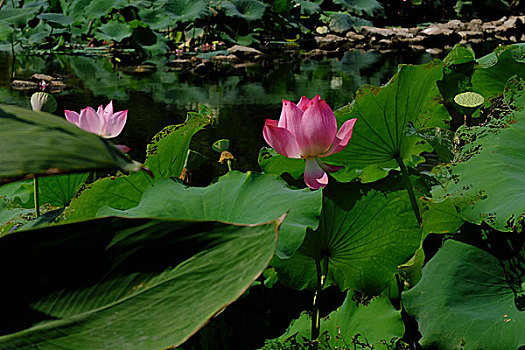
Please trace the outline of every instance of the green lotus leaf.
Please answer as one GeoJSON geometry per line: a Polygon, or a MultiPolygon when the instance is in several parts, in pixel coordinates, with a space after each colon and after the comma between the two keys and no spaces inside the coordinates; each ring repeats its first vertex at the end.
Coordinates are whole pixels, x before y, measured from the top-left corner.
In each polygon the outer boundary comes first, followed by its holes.
{"type": "Polygon", "coordinates": [[[31,8],[27,7],[25,8],[5,8],[0,11],[0,22],[6,23],[12,25],[16,28],[20,28],[25,27],[30,20],[33,19],[40,10],[41,9],[37,7],[31,8]]]}
{"type": "Polygon", "coordinates": [[[402,160],[407,165],[415,165],[423,159],[418,156],[423,151],[428,151],[432,149],[426,141],[415,134],[408,135],[406,130],[410,123],[417,129],[432,127],[444,127],[443,120],[450,117],[440,102],[436,81],[442,78],[443,70],[443,64],[437,61],[426,65],[412,66],[401,66],[399,71],[385,87],[364,86],[358,93],[354,102],[350,105],[335,111],[339,125],[350,118],[357,118],[349,145],[342,151],[325,159],[331,162],[345,166],[344,170],[337,172],[332,176],[341,181],[349,181],[356,177],[366,182],[374,181],[386,176],[389,170],[399,167],[396,159],[402,160]]]}
{"type": "Polygon", "coordinates": [[[450,180],[444,184],[445,191],[452,200],[461,210],[462,216],[469,221],[479,224],[483,221],[499,231],[511,231],[519,228],[525,213],[525,157],[525,110],[512,113],[515,120],[504,128],[494,128],[489,126],[473,128],[471,137],[475,140],[464,146],[457,162],[450,164],[449,168],[451,175],[450,180]]]}
{"type": "Polygon", "coordinates": [[[342,290],[355,289],[370,295],[379,295],[390,282],[397,271],[398,266],[411,258],[421,242],[421,230],[412,210],[406,189],[387,193],[372,189],[366,191],[356,184],[338,184],[334,183],[326,187],[323,194],[323,206],[319,228],[315,231],[308,230],[305,240],[297,252],[289,260],[273,259],[272,264],[276,269],[281,282],[298,289],[315,289],[316,261],[328,258],[328,284],[334,283],[342,290]]]}
{"type": "Polygon", "coordinates": [[[224,9],[227,16],[232,16],[239,17],[247,21],[253,21],[262,19],[268,5],[267,5],[260,1],[256,0],[227,0],[221,2],[220,6],[224,9]]]}
{"type": "Polygon", "coordinates": [[[128,24],[114,21],[112,21],[102,25],[97,29],[100,31],[95,34],[95,38],[101,40],[110,41],[114,41],[119,42],[128,37],[132,36],[132,31],[128,24]]]}
{"type": "Polygon", "coordinates": [[[322,191],[298,190],[292,190],[287,186],[285,181],[274,175],[263,175],[249,172],[245,174],[233,171],[220,178],[219,181],[205,188],[188,187],[170,180],[158,180],[145,190],[138,206],[124,211],[107,208],[103,208],[98,212],[97,216],[115,215],[129,217],[146,217],[209,220],[216,220],[226,222],[244,224],[256,224],[276,219],[286,212],[289,214],[281,225],[277,253],[280,257],[287,257],[292,255],[302,242],[307,228],[316,229],[318,224],[318,216],[320,215],[322,191]]]}
{"type": "Polygon", "coordinates": [[[460,44],[456,44],[443,60],[443,63],[447,66],[455,65],[459,65],[475,61],[475,53],[471,48],[464,46],[460,44]]]}
{"type": "Polygon", "coordinates": [[[513,76],[507,81],[504,92],[505,103],[511,106],[517,110],[521,110],[525,109],[525,79],[521,78],[517,76],[513,76]]]}
{"type": "Polygon", "coordinates": [[[62,25],[63,26],[68,26],[74,23],[74,19],[72,17],[66,16],[60,13],[43,13],[37,16],[37,17],[42,20],[53,23],[62,25]]]}
{"type": "Polygon", "coordinates": [[[344,10],[351,11],[359,15],[363,15],[363,12],[371,16],[377,11],[383,8],[381,4],[376,0],[333,0],[334,4],[340,5],[344,10]]]}
{"type": "MultiPolygon", "coordinates": [[[[185,162],[187,158],[189,148],[192,137],[210,123],[210,115],[211,111],[204,106],[199,113],[193,112],[188,113],[188,117],[184,124],[167,126],[154,136],[152,141],[147,148],[147,157],[145,164],[156,178],[178,178],[181,174],[185,162]]],[[[69,221],[81,220],[95,217],[98,210],[105,205],[117,209],[128,209],[138,205],[144,191],[154,181],[149,175],[143,172],[100,179],[83,190],[79,196],[72,201],[69,210],[69,221]]]]}
{"type": "Polygon", "coordinates": [[[303,174],[305,169],[305,161],[301,159],[297,159],[287,158],[277,153],[274,149],[267,147],[262,147],[259,153],[258,159],[258,163],[264,173],[268,174],[272,174],[281,175],[285,173],[289,173],[292,177],[296,179],[300,178],[303,174]]]}
{"type": "Polygon", "coordinates": [[[47,203],[53,206],[59,206],[64,207],[68,205],[78,192],[81,187],[83,186],[89,175],[89,173],[82,173],[78,174],[74,174],[50,176],[39,179],[38,183],[40,192],[39,203],[42,205],[47,203]]]}
{"type": "Polygon", "coordinates": [[[508,79],[515,75],[521,77],[525,77],[525,44],[518,44],[499,48],[493,53],[478,59],[479,66],[472,75],[472,84],[473,90],[483,95],[487,102],[492,98],[497,96],[503,94],[504,87],[508,79]]]}
{"type": "MultiPolygon", "coordinates": [[[[422,335],[420,342],[423,347],[434,347],[438,349],[462,349],[515,350],[525,344],[525,334],[523,326],[525,322],[525,290],[523,282],[525,278],[525,260],[523,256],[510,268],[486,251],[457,241],[448,240],[424,268],[422,278],[416,286],[403,294],[403,303],[408,313],[415,317],[422,335]]],[[[525,252],[521,246],[521,255],[525,252]]]]}
{"type": "Polygon", "coordinates": [[[36,349],[164,349],[178,346],[205,324],[218,312],[238,298],[252,283],[268,264],[276,247],[278,222],[247,226],[198,221],[106,218],[19,232],[0,237],[0,263],[3,282],[11,287],[2,290],[0,303],[4,317],[0,322],[0,348],[22,350],[36,349]]]}
{"type": "Polygon", "coordinates": [[[8,182],[24,176],[44,175],[51,174],[84,172],[94,169],[103,169],[120,168],[124,170],[139,170],[141,166],[131,162],[119,151],[112,144],[96,135],[85,131],[57,116],[41,112],[35,112],[19,107],[4,105],[0,105],[0,147],[2,151],[0,158],[0,182],[8,182]]]}
{"type": "MultiPolygon", "coordinates": [[[[401,318],[401,312],[396,310],[387,298],[382,296],[373,299],[365,305],[361,304],[354,300],[354,293],[348,292],[343,305],[326,317],[321,319],[320,340],[322,344],[327,344],[334,349],[350,349],[359,343],[371,346],[375,349],[389,349],[386,344],[390,344],[401,338],[404,332],[404,325],[401,318]]],[[[300,317],[292,322],[285,334],[275,340],[269,341],[264,349],[271,349],[270,344],[280,344],[284,345],[291,344],[293,339],[299,344],[306,346],[311,343],[311,316],[303,312],[300,317]]]]}
{"type": "Polygon", "coordinates": [[[427,209],[423,214],[423,230],[425,234],[436,233],[454,233],[461,227],[464,222],[464,220],[458,212],[456,208],[450,199],[448,199],[441,202],[433,202],[431,201],[427,202],[427,209]]]}

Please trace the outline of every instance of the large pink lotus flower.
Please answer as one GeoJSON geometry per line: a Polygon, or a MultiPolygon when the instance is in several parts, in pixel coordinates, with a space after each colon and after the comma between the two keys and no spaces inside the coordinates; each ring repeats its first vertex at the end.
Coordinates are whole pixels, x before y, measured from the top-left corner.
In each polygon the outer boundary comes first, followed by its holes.
{"type": "Polygon", "coordinates": [[[81,110],[79,114],[73,111],[65,110],[65,116],[68,121],[84,130],[98,135],[104,138],[113,138],[117,136],[122,132],[127,120],[127,110],[114,113],[112,100],[104,109],[102,105],[96,111],[89,106],[81,110]]]}
{"type": "Polygon", "coordinates": [[[263,131],[263,135],[267,143],[279,153],[289,158],[303,158],[306,162],[304,176],[306,185],[313,189],[324,188],[328,182],[328,176],[326,172],[334,172],[342,168],[340,167],[326,164],[320,159],[341,151],[347,146],[352,134],[353,127],[357,119],[352,119],[345,122],[338,131],[336,119],[331,108],[317,95],[311,100],[303,96],[297,105],[292,102],[284,100],[281,115],[279,121],[267,119],[263,131]]]}

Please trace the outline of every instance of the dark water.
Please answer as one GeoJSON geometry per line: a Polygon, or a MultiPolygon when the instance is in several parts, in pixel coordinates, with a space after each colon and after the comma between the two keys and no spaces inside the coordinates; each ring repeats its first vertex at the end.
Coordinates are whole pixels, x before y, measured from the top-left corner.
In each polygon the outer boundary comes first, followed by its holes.
{"type": "Polygon", "coordinates": [[[145,156],[145,148],[151,137],[165,126],[183,122],[188,111],[197,110],[200,103],[208,105],[214,111],[214,124],[197,134],[192,143],[192,149],[207,155],[208,160],[198,174],[194,174],[198,183],[227,172],[225,167],[216,163],[219,155],[211,150],[211,144],[218,139],[226,138],[231,140],[231,150],[237,159],[232,166],[240,171],[258,170],[257,157],[259,149],[266,144],[261,136],[264,119],[279,119],[282,99],[297,101],[304,95],[310,98],[319,94],[335,109],[351,101],[356,90],[363,84],[382,85],[396,72],[399,63],[425,63],[433,58],[426,53],[421,54],[364,52],[355,50],[347,52],[342,59],[332,59],[321,61],[277,62],[268,67],[256,64],[236,69],[233,73],[227,76],[200,77],[187,72],[169,70],[165,61],[155,62],[157,68],[155,72],[141,73],[127,73],[112,66],[108,58],[95,58],[79,56],[17,57],[13,70],[11,57],[0,53],[0,102],[29,107],[29,98],[34,91],[15,91],[10,88],[11,75],[14,71],[14,79],[29,79],[33,73],[43,73],[63,77],[72,88],[54,95],[59,105],[56,114],[63,115],[63,109],[78,110],[87,106],[97,107],[101,104],[106,105],[112,98],[116,110],[129,109],[128,122],[122,134],[113,142],[131,147],[130,155],[136,160],[143,161],[145,156]]]}

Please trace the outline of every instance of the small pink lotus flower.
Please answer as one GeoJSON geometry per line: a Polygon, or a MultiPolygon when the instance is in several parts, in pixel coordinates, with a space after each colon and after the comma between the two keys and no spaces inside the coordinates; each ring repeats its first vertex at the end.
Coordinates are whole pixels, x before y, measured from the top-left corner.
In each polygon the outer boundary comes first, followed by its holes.
{"type": "Polygon", "coordinates": [[[352,119],[345,122],[338,131],[336,119],[332,109],[317,95],[311,100],[303,96],[297,105],[292,102],[284,100],[280,120],[266,120],[263,131],[263,135],[267,143],[279,153],[289,158],[303,158],[306,162],[304,176],[306,185],[313,189],[324,188],[328,182],[328,176],[326,172],[334,172],[342,168],[340,167],[326,164],[320,159],[341,151],[347,146],[352,134],[353,127],[357,119],[352,119]]]}
{"type": "Polygon", "coordinates": [[[80,114],[73,111],[65,110],[65,116],[68,121],[84,130],[98,135],[104,138],[112,138],[118,136],[125,126],[127,119],[127,110],[114,113],[112,101],[104,108],[101,104],[96,112],[94,109],[89,106],[81,110],[80,114]]]}
{"type": "MultiPolygon", "coordinates": [[[[84,130],[98,135],[104,138],[113,138],[118,136],[122,131],[126,123],[128,110],[121,111],[114,113],[112,101],[104,108],[101,104],[96,112],[94,109],[89,106],[81,110],[79,114],[73,111],[65,110],[65,116],[68,121],[84,130]]],[[[128,152],[130,148],[124,145],[116,145],[116,147],[124,153],[128,152]]]]}

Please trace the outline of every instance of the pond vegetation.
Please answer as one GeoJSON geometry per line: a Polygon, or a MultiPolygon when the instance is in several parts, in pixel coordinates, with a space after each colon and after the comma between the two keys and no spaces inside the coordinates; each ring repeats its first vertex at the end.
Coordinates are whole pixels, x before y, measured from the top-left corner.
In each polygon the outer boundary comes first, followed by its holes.
{"type": "MultiPolygon", "coordinates": [[[[295,33],[302,37],[339,15],[368,21],[373,13],[388,15],[392,5],[365,1],[117,1],[110,12],[106,1],[10,1],[0,4],[0,39],[15,56],[0,55],[0,148],[0,263],[4,284],[1,292],[0,349],[448,349],[524,349],[525,336],[525,44],[500,46],[488,54],[476,55],[470,46],[456,45],[442,58],[347,51],[339,60],[309,61],[273,60],[270,66],[240,65],[229,73],[192,74],[169,67],[169,51],[186,48],[195,56],[198,45],[230,40],[284,40],[295,33]],[[101,41],[112,42],[110,56],[85,56],[88,40],[99,50],[101,41]],[[133,59],[147,59],[140,71],[114,61],[131,48],[133,59]],[[29,54],[47,51],[76,53],[79,44],[84,55],[49,55],[42,59],[29,54]],[[242,23],[266,23],[262,30],[243,29],[242,23]],[[189,31],[206,33],[188,40],[189,31]],[[145,32],[156,42],[143,43],[145,32]],[[17,83],[22,90],[11,90],[15,78],[17,83]]],[[[521,2],[500,2],[498,6],[517,11],[521,2]]],[[[467,2],[453,1],[459,14],[467,2]]],[[[447,1],[439,2],[443,11],[451,10],[447,1]]],[[[476,9],[485,12],[486,1],[476,9]]]]}

